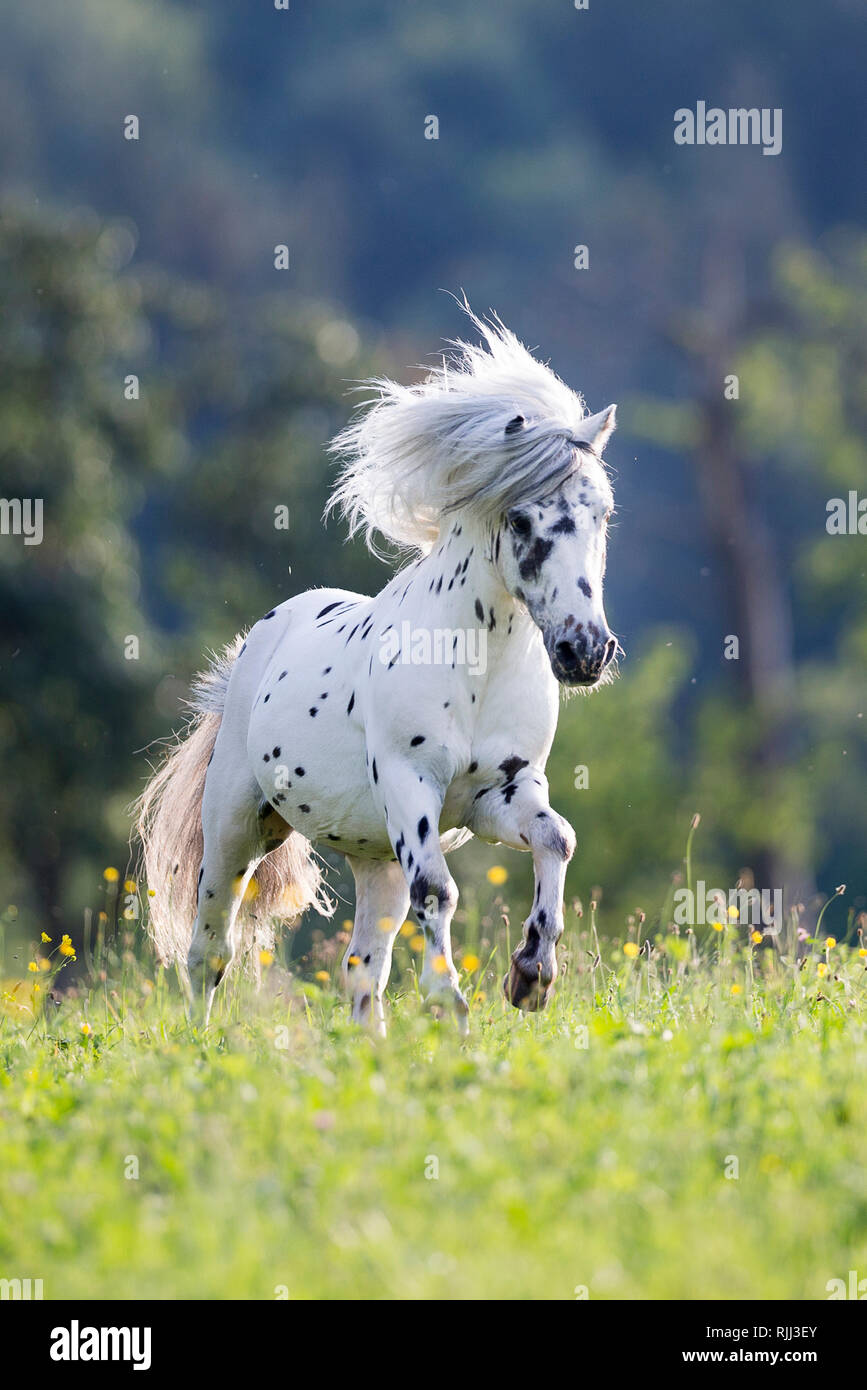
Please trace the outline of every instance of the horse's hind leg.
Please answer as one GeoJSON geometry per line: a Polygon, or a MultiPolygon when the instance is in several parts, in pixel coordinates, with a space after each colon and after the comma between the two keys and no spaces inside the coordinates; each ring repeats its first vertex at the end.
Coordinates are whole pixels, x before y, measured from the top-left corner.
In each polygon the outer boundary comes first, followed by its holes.
{"type": "Polygon", "coordinates": [[[425,951],[420,983],[427,1003],[453,1007],[462,1035],[468,1030],[468,1005],[460,989],[459,978],[451,954],[450,927],[458,899],[458,891],[442,852],[438,827],[442,808],[442,796],[437,787],[435,772],[429,771],[424,762],[410,764],[403,758],[384,758],[378,773],[377,792],[382,800],[389,838],[409,889],[411,905],[422,927],[425,941],[425,951]]]}
{"type": "Polygon", "coordinates": [[[344,983],[352,998],[352,1016],[355,1021],[371,1025],[378,1034],[385,1036],[383,995],[390,971],[394,941],[409,908],[409,890],[400,865],[394,862],[368,861],[349,858],[356,885],[356,910],[352,938],[343,963],[344,983]]]}
{"type": "Polygon", "coordinates": [[[251,777],[232,778],[219,762],[219,745],[206,782],[202,808],[204,848],[199,880],[197,914],[187,961],[190,998],[190,1016],[194,1022],[207,1024],[215,992],[238,947],[236,918],[252,874],[266,850],[262,819],[258,812],[262,794],[251,777]]]}

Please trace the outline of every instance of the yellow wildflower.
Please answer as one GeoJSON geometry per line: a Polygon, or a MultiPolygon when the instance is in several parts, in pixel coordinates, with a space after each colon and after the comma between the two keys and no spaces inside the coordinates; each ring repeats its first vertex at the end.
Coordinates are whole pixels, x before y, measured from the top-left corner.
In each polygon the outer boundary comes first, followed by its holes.
{"type": "Polygon", "coordinates": [[[328,972],[324,970],[320,970],[315,974],[314,978],[321,983],[326,984],[330,982],[330,977],[328,972]]]}
{"type": "Polygon", "coordinates": [[[133,879],[127,879],[124,883],[124,890],[128,893],[135,893],[137,890],[137,882],[133,879]]]}
{"type": "Polygon", "coordinates": [[[623,946],[623,952],[626,957],[630,959],[633,959],[639,955],[639,947],[635,942],[627,941],[623,946]]]}
{"type": "Polygon", "coordinates": [[[751,934],[750,938],[753,944],[760,944],[763,939],[763,936],[761,932],[755,929],[751,934]]]}
{"type": "Polygon", "coordinates": [[[402,926],[400,928],[400,934],[404,936],[412,936],[415,934],[416,930],[415,924],[411,921],[408,920],[403,922],[402,926]]]}
{"type": "Polygon", "coordinates": [[[411,949],[416,952],[420,952],[423,951],[425,943],[423,935],[419,934],[414,936],[413,936],[409,943],[411,949]]]}
{"type": "Polygon", "coordinates": [[[463,969],[469,972],[474,972],[479,968],[480,962],[479,958],[472,953],[468,953],[463,956],[461,964],[463,969]]]}
{"type": "Polygon", "coordinates": [[[836,945],[836,939],[828,935],[825,940],[824,945],[825,949],[831,951],[836,945]]]}
{"type": "Polygon", "coordinates": [[[828,970],[828,966],[824,962],[820,962],[817,966],[817,973],[820,978],[825,976],[828,970]]]}
{"type": "Polygon", "coordinates": [[[444,956],[440,954],[434,958],[432,964],[433,968],[436,973],[441,974],[446,973],[448,969],[448,966],[444,956]]]}
{"type": "Polygon", "coordinates": [[[93,1031],[91,1025],[85,1021],[81,1025],[81,1033],[86,1037],[91,1036],[93,1031]]]}
{"type": "Polygon", "coordinates": [[[378,920],[378,929],[382,932],[387,934],[394,930],[394,920],[390,917],[384,916],[378,920]]]}
{"type": "Polygon", "coordinates": [[[490,883],[496,886],[501,886],[507,881],[508,873],[504,866],[496,865],[489,868],[487,872],[487,878],[490,883]]]}
{"type": "Polygon", "coordinates": [[[107,883],[116,883],[119,879],[119,873],[116,868],[109,866],[103,870],[103,877],[107,883]]]}
{"type": "Polygon", "coordinates": [[[274,957],[270,951],[264,949],[259,952],[259,964],[267,969],[273,963],[274,957]]]}
{"type": "Polygon", "coordinates": [[[59,949],[61,955],[75,959],[75,950],[68,934],[64,934],[59,949]]]}
{"type": "Polygon", "coordinates": [[[741,993],[741,985],[736,983],[731,986],[731,992],[733,995],[737,995],[741,993]]]}
{"type": "Polygon", "coordinates": [[[36,961],[30,961],[28,964],[28,971],[34,973],[38,972],[38,967],[36,961]]]}
{"type": "Polygon", "coordinates": [[[50,943],[53,939],[43,931],[41,934],[41,941],[44,943],[50,943]]]}

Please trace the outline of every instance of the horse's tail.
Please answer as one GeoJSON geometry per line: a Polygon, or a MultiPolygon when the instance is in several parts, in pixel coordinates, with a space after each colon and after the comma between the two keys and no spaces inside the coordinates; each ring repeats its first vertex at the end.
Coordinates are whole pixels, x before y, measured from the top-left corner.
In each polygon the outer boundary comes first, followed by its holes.
{"type": "MultiPolygon", "coordinates": [[[[234,662],[243,643],[242,634],[226,648],[194,682],[188,723],[153,773],[136,804],[135,832],[140,843],[143,873],[147,888],[147,927],[159,958],[164,964],[185,963],[197,910],[198,880],[204,845],[201,812],[206,774],[213,753],[234,662]]],[[[319,865],[309,842],[295,832],[259,863],[240,910],[241,953],[259,961],[253,948],[264,949],[274,945],[274,918],[291,923],[311,905],[324,915],[331,916],[335,907],[323,890],[319,865]]]]}

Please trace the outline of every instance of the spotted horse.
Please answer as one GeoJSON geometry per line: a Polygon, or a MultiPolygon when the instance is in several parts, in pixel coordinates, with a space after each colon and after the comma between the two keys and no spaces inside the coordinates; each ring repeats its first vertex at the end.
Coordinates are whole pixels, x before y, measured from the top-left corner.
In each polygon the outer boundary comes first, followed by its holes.
{"type": "Polygon", "coordinates": [[[307,591],[271,610],[214,662],[195,687],[191,725],[144,790],[138,824],[151,894],[150,926],[160,958],[182,964],[194,1019],[206,1022],[226,967],[252,944],[266,940],[275,918],[294,919],[309,906],[331,913],[314,846],[344,854],[357,884],[354,929],[342,968],[355,1019],[385,1032],[384,998],[395,936],[411,907],[425,936],[422,988],[431,1002],[453,1006],[462,1032],[469,1013],[452,957],[450,926],[459,896],[446,856],[471,836],[531,853],[535,866],[535,897],[504,983],[506,998],[523,1011],[545,1007],[557,972],[566,867],[576,847],[573,829],[550,805],[545,770],[557,723],[559,686],[589,689],[608,681],[619,645],[606,622],[603,601],[607,525],[614,501],[602,454],[616,422],[614,405],[596,414],[495,317],[481,321],[465,306],[481,341],[452,343],[440,367],[412,386],[376,379],[371,398],[330,446],[342,467],[330,503],[374,550],[380,537],[404,549],[407,561],[374,598],[336,588],[307,591]],[[404,648],[408,634],[421,638],[422,661],[404,648]],[[468,634],[485,660],[467,663],[468,634]]]}

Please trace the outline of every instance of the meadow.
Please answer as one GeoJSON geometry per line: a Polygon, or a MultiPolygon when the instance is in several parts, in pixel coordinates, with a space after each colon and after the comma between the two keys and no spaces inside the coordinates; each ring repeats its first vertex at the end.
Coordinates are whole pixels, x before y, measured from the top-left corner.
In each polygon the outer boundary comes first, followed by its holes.
{"type": "Polygon", "coordinates": [[[17,979],[7,958],[0,1023],[0,1277],[42,1279],[45,1299],[505,1299],[827,1299],[827,1282],[867,1268],[867,1206],[862,1153],[867,1114],[866,950],[843,904],[832,899],[818,938],[798,943],[794,921],[778,943],[757,940],[735,919],[719,930],[654,929],[633,917],[619,939],[603,939],[596,905],[570,905],[560,954],[564,969],[548,1011],[526,1016],[508,1007],[499,992],[511,934],[505,870],[490,871],[485,914],[468,909],[457,934],[463,981],[472,1000],[470,1037],[462,1043],[451,1018],[437,1020],[422,1009],[416,985],[418,939],[410,923],[397,942],[388,1039],[377,1042],[351,1025],[339,988],[338,939],[319,938],[303,960],[264,956],[261,987],[239,974],[225,994],[204,1037],[187,1026],[175,978],[152,963],[135,921],[108,935],[97,919],[83,959],[73,963],[69,940],[35,941],[17,979]]]}

